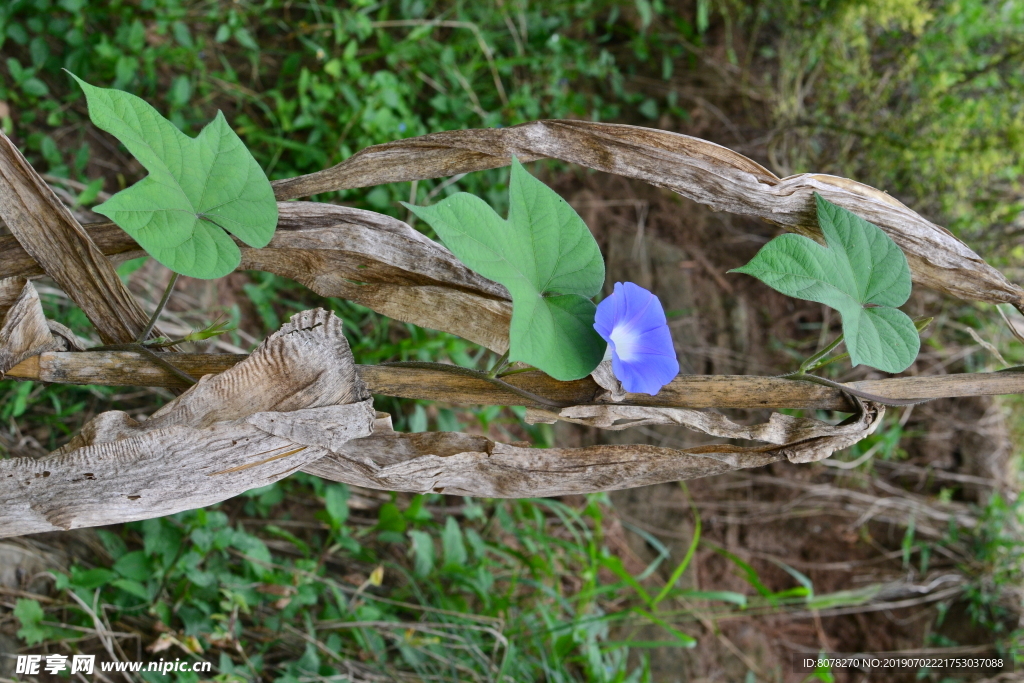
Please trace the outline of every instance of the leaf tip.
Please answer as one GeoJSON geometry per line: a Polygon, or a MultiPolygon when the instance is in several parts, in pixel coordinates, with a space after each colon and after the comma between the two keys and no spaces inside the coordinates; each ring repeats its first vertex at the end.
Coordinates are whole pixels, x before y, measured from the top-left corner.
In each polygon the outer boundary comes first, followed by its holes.
{"type": "Polygon", "coordinates": [[[81,86],[84,92],[86,86],[90,85],[82,79],[68,69],[62,67],[62,70],[70,76],[81,86]]]}

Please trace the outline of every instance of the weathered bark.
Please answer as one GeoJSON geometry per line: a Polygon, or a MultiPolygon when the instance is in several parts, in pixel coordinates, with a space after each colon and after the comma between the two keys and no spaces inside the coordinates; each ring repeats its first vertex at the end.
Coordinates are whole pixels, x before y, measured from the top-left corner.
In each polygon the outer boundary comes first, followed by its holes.
{"type": "Polygon", "coordinates": [[[391,431],[389,422],[377,421],[372,437],[354,440],[304,468],[306,472],[329,479],[377,489],[492,497],[555,496],[622,489],[714,475],[729,470],[761,466],[785,458],[793,462],[808,462],[821,459],[866,437],[879,425],[885,409],[870,404],[852,421],[836,427],[816,420],[795,420],[773,415],[772,424],[747,429],[712,416],[703,425],[693,420],[685,426],[701,432],[729,431],[756,440],[770,440],[775,446],[745,447],[722,444],[676,450],[643,445],[539,449],[493,442],[485,437],[456,433],[429,433],[407,434],[391,431]]]}
{"type": "MultiPolygon", "coordinates": [[[[483,278],[467,268],[443,246],[427,238],[399,220],[369,211],[312,202],[283,202],[278,205],[280,223],[269,246],[256,250],[236,240],[242,255],[240,269],[263,270],[294,279],[321,295],[349,299],[397,320],[452,333],[501,353],[508,348],[508,328],[511,315],[511,299],[503,286],[483,278]]],[[[88,225],[88,234],[115,263],[145,255],[130,236],[112,223],[88,225]]],[[[0,237],[0,277],[31,277],[44,272],[13,239],[0,237]]]]}
{"type": "Polygon", "coordinates": [[[0,379],[4,378],[6,372],[26,361],[31,365],[36,362],[40,354],[54,351],[81,350],[74,334],[61,324],[46,319],[37,293],[34,287],[24,278],[0,278],[0,379]]]}
{"type": "MultiPolygon", "coordinates": [[[[621,405],[698,409],[711,408],[825,409],[851,412],[854,408],[840,390],[807,382],[772,377],[719,375],[715,376],[679,376],[656,395],[628,394],[621,405]]],[[[80,353],[48,352],[27,359],[7,373],[9,377],[58,383],[185,388],[187,384],[140,353],[105,351],[80,353]]],[[[523,405],[531,408],[550,409],[483,380],[432,370],[374,365],[355,368],[372,393],[413,399],[434,400],[466,405],[523,405]]],[[[1024,372],[1008,370],[988,373],[972,373],[866,380],[847,383],[851,389],[898,400],[994,395],[1024,393],[1024,372]]],[[[538,371],[509,376],[506,381],[522,389],[568,404],[583,404],[599,401],[603,390],[590,377],[572,382],[559,382],[538,371]]],[[[247,357],[233,354],[175,354],[167,356],[175,365],[195,377],[223,372],[247,357]]]]}
{"type": "Polygon", "coordinates": [[[828,200],[854,212],[885,230],[906,254],[916,283],[967,300],[1012,304],[1024,311],[1024,290],[1009,281],[951,233],[929,221],[877,189],[843,178],[818,174],[803,174],[781,179],[748,158],[719,145],[685,135],[634,126],[580,121],[553,120],[532,122],[508,128],[447,131],[368,147],[337,166],[311,174],[273,183],[279,201],[328,191],[445,176],[508,165],[515,154],[521,161],[552,158],[619,175],[640,179],[721,211],[760,217],[796,232],[819,237],[813,193],[818,192],[828,200]]]}
{"type": "Polygon", "coordinates": [[[0,460],[0,537],[108,524],[143,519],[208,505],[280,479],[329,453],[328,448],[340,449],[347,440],[371,435],[374,418],[371,398],[356,373],[341,321],[323,310],[300,313],[242,362],[218,376],[208,376],[140,424],[119,410],[100,414],[65,446],[44,459],[20,458],[0,460]]]}
{"type": "MultiPolygon", "coordinates": [[[[0,215],[21,247],[30,255],[85,313],[106,343],[121,343],[134,341],[145,328],[148,318],[119,278],[114,268],[71,213],[27,161],[10,139],[0,131],[0,215]]],[[[0,272],[0,280],[12,276],[4,272],[0,272]]]]}

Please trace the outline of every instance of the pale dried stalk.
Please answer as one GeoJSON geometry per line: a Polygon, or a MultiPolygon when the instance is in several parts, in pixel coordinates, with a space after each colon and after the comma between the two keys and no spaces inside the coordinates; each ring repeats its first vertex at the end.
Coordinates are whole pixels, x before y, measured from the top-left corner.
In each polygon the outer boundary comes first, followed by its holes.
{"type": "Polygon", "coordinates": [[[798,463],[823,458],[873,432],[885,411],[879,405],[860,405],[857,417],[838,427],[812,420],[774,419],[765,427],[743,428],[713,416],[685,421],[688,426],[707,433],[747,437],[771,442],[763,447],[742,447],[722,444],[679,450],[640,445],[538,450],[460,433],[403,434],[392,431],[389,416],[375,416],[368,389],[359,378],[339,319],[321,309],[298,314],[250,356],[218,375],[207,375],[181,396],[140,423],[119,411],[102,412],[65,446],[44,459],[18,458],[0,461],[0,537],[107,524],[165,515],[219,501],[277,480],[298,469],[342,482],[389,490],[506,497],[545,496],[608,490],[704,476],[739,468],[756,467],[785,458],[798,463]]]}
{"type": "MultiPolygon", "coordinates": [[[[21,247],[53,278],[86,314],[105,343],[132,342],[145,327],[148,317],[121,281],[114,268],[71,213],[27,161],[10,139],[0,131],[0,215],[21,247]]],[[[0,270],[0,280],[13,276],[0,270]]]]}
{"type": "Polygon", "coordinates": [[[0,537],[139,520],[209,505],[254,488],[272,483],[329,453],[328,448],[340,449],[347,440],[370,435],[374,418],[371,398],[356,373],[340,320],[323,310],[299,313],[246,360],[221,375],[209,376],[140,424],[121,411],[107,411],[88,423],[70,443],[43,459],[17,458],[0,461],[0,537]]]}
{"type": "Polygon", "coordinates": [[[368,147],[342,163],[319,172],[273,183],[279,201],[335,190],[447,176],[507,165],[515,154],[521,161],[552,158],[644,181],[665,188],[717,210],[764,218],[789,230],[819,237],[813,195],[816,191],[830,201],[852,211],[885,230],[907,255],[915,282],[962,299],[996,303],[1010,303],[1024,311],[1024,292],[944,228],[937,226],[879,190],[848,179],[818,174],[803,174],[781,179],[750,159],[728,149],[697,138],[635,126],[579,121],[536,121],[508,128],[449,131],[368,147]]]}
{"type": "Polygon", "coordinates": [[[470,496],[501,497],[555,496],[622,489],[707,476],[735,469],[759,467],[785,458],[797,463],[821,459],[866,437],[879,425],[885,409],[868,404],[853,423],[835,427],[817,421],[816,431],[804,425],[792,433],[798,440],[779,445],[748,447],[719,444],[683,449],[672,449],[643,445],[611,445],[576,448],[539,449],[499,443],[482,436],[443,432],[408,434],[391,431],[390,420],[378,420],[370,437],[354,440],[305,467],[304,471],[325,478],[376,489],[470,496]]]}
{"type": "MultiPolygon", "coordinates": [[[[715,376],[679,376],[654,397],[644,394],[625,395],[620,405],[697,409],[714,408],[824,409],[851,412],[856,408],[840,390],[811,383],[772,377],[719,375],[715,376]]],[[[187,388],[187,384],[137,352],[120,351],[93,352],[49,352],[31,356],[7,372],[8,377],[58,383],[187,388]]],[[[541,409],[547,408],[485,381],[441,371],[376,365],[356,367],[361,378],[374,394],[468,405],[520,405],[541,409]]],[[[1024,393],[1024,372],[1008,371],[893,378],[848,382],[849,388],[898,400],[999,395],[1024,393]]],[[[603,391],[590,377],[573,382],[559,382],[538,371],[509,376],[506,381],[528,391],[568,404],[601,403],[603,391]]],[[[196,377],[223,372],[246,358],[240,354],[175,354],[166,356],[178,367],[196,377]]]]}

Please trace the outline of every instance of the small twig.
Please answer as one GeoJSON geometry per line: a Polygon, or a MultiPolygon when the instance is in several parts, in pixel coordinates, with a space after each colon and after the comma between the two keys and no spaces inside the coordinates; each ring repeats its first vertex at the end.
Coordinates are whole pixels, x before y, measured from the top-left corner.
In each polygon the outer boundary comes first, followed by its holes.
{"type": "MultiPolygon", "coordinates": [[[[414,180],[411,182],[410,193],[408,204],[414,207],[417,203],[418,180],[414,180]]],[[[415,216],[411,209],[408,210],[405,222],[412,226],[415,216]]]]}
{"type": "Polygon", "coordinates": [[[823,465],[840,469],[848,470],[856,468],[868,461],[880,448],[882,443],[878,442],[866,451],[863,455],[852,461],[846,461],[834,460],[830,458],[820,461],[823,465]]]}
{"type": "Polygon", "coordinates": [[[997,304],[996,309],[1015,338],[1022,343],[1024,343],[1024,337],[1013,322],[1011,322],[1007,315],[1002,310],[997,304]]]}
{"type": "Polygon", "coordinates": [[[256,462],[238,466],[224,470],[208,474],[206,476],[215,476],[240,471],[261,465],[290,456],[305,450],[310,446],[302,446],[300,447],[256,462]]]}
{"type": "Polygon", "coordinates": [[[969,334],[974,340],[976,342],[988,351],[1005,367],[1011,365],[1003,357],[997,348],[991,343],[983,339],[974,328],[965,325],[964,326],[969,334]]]}
{"type": "Polygon", "coordinates": [[[431,190],[425,197],[425,201],[428,202],[446,188],[458,182],[465,177],[468,173],[462,173],[450,177],[445,180],[436,187],[431,190]]]}
{"type": "MultiPolygon", "coordinates": [[[[112,645],[108,630],[95,611],[80,597],[76,594],[74,590],[68,590],[67,593],[93,621],[97,636],[106,650],[108,654],[114,662],[120,661],[117,656],[112,645]]],[[[131,676],[126,672],[122,672],[128,683],[135,683],[131,676]]]]}
{"type": "MultiPolygon", "coordinates": [[[[81,192],[85,191],[89,186],[85,184],[71,179],[63,178],[49,174],[41,174],[41,176],[47,183],[63,185],[81,192]]],[[[103,191],[97,192],[97,198],[103,201],[109,200],[112,195],[103,191]]]]}

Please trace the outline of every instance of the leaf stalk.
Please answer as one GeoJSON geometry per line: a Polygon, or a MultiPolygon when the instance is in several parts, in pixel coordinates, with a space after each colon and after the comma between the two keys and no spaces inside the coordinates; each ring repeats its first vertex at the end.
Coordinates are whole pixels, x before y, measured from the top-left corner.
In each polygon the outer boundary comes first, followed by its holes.
{"type": "Polygon", "coordinates": [[[146,326],[137,339],[137,343],[142,344],[150,334],[155,326],[159,317],[167,303],[180,274],[172,271],[172,275],[164,292],[158,304],[146,326]]]}

